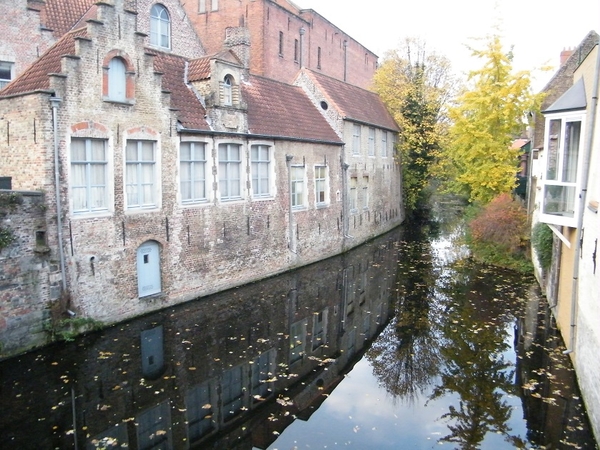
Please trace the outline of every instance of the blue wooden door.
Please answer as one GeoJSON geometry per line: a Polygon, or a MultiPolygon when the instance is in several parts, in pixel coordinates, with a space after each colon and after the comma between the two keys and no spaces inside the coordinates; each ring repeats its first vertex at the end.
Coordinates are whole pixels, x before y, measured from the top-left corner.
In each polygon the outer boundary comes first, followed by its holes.
{"type": "Polygon", "coordinates": [[[159,247],[157,241],[147,241],[138,248],[137,253],[138,293],[139,297],[143,297],[155,294],[161,292],[160,256],[159,247]]]}

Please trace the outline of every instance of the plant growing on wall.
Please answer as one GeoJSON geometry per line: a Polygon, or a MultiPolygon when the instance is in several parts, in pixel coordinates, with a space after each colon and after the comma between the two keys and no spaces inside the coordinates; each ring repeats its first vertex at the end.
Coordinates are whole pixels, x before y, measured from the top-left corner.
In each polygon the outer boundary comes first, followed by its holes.
{"type": "Polygon", "coordinates": [[[553,233],[547,224],[539,222],[533,227],[532,234],[531,243],[537,257],[537,259],[541,267],[545,270],[549,269],[552,261],[553,233]]]}
{"type": "Polygon", "coordinates": [[[14,236],[11,229],[4,227],[0,226],[0,250],[4,249],[14,241],[14,236]]]}

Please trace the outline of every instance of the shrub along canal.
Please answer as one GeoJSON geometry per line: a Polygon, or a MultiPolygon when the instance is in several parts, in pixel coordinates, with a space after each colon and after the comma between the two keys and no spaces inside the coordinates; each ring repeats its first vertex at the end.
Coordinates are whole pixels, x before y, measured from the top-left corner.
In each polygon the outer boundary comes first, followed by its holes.
{"type": "Polygon", "coordinates": [[[405,231],[396,230],[343,255],[277,277],[171,308],[79,338],[0,362],[1,413],[0,418],[0,447],[8,449],[125,448],[154,449],[316,449],[320,448],[399,449],[459,448],[463,449],[558,448],[596,449],[574,373],[545,303],[532,278],[472,262],[460,241],[460,227],[433,221],[405,231]]]}

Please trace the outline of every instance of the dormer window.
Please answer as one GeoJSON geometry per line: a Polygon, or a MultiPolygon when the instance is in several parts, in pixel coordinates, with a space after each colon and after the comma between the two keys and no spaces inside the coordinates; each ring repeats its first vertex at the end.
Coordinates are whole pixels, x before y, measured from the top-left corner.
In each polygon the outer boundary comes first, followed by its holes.
{"type": "Polygon", "coordinates": [[[222,86],[222,104],[225,106],[233,106],[233,79],[231,75],[225,75],[222,86]]]}
{"type": "Polygon", "coordinates": [[[160,4],[156,4],[151,8],[150,31],[150,44],[154,46],[166,49],[170,49],[170,19],[169,14],[166,8],[160,4]]]}

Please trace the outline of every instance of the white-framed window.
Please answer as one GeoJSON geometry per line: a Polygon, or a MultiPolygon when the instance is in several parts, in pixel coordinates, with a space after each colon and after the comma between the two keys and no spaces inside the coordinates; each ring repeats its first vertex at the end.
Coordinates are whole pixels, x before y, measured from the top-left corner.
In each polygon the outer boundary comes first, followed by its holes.
{"type": "Polygon", "coordinates": [[[251,162],[252,194],[254,198],[263,197],[271,197],[271,150],[269,145],[251,145],[250,156],[251,162]]]}
{"type": "Polygon", "coordinates": [[[542,213],[539,220],[546,223],[575,227],[578,207],[577,194],[580,188],[580,156],[582,152],[585,117],[581,111],[562,114],[548,114],[546,120],[545,153],[545,161],[543,169],[542,188],[542,213]]]}
{"type": "Polygon", "coordinates": [[[375,128],[371,127],[369,129],[368,154],[368,156],[375,156],[376,147],[375,136],[376,138],[375,128]]]}
{"type": "Polygon", "coordinates": [[[211,10],[214,11],[218,11],[219,7],[219,3],[218,0],[211,0],[211,10]]]}
{"type": "Polygon", "coordinates": [[[387,135],[388,135],[387,131],[383,130],[382,129],[381,136],[381,155],[384,159],[388,156],[388,148],[387,135]]]}
{"type": "Polygon", "coordinates": [[[350,182],[349,207],[351,211],[356,211],[358,207],[358,193],[357,186],[358,182],[356,177],[351,177],[350,182]]]}
{"type": "Polygon", "coordinates": [[[306,200],[305,189],[305,166],[291,166],[291,200],[292,208],[296,209],[305,207],[306,200]]]}
{"type": "Polygon", "coordinates": [[[156,142],[148,140],[127,140],[126,149],[126,171],[125,175],[126,197],[126,205],[127,209],[153,208],[157,206],[157,200],[158,196],[157,189],[156,148],[156,142]]]}
{"type": "Polygon", "coordinates": [[[151,7],[150,28],[150,44],[154,46],[166,49],[170,49],[170,44],[171,24],[168,10],[162,5],[156,4],[151,7]]]}
{"type": "Polygon", "coordinates": [[[126,94],[126,86],[127,82],[126,77],[126,68],[125,61],[119,57],[115,57],[110,60],[108,68],[108,99],[112,101],[123,102],[127,101],[126,94]]]}
{"type": "Polygon", "coordinates": [[[72,138],[70,146],[70,165],[71,169],[70,178],[72,205],[73,213],[87,213],[108,210],[108,188],[107,184],[108,174],[107,140],[103,139],[79,138],[72,138]]]}
{"type": "Polygon", "coordinates": [[[315,169],[315,190],[316,206],[322,206],[329,204],[328,173],[328,167],[325,165],[316,165],[314,171],[315,169]]]}
{"type": "Polygon", "coordinates": [[[198,0],[198,13],[206,13],[206,0],[198,0]]]}
{"type": "Polygon", "coordinates": [[[4,88],[14,77],[14,62],[0,61],[0,89],[4,88]]]}
{"type": "Polygon", "coordinates": [[[361,126],[357,124],[353,124],[353,132],[352,151],[353,155],[360,155],[361,151],[361,126]]]}
{"type": "Polygon", "coordinates": [[[241,144],[225,143],[218,146],[218,158],[219,188],[221,200],[235,200],[241,198],[241,144]]]}
{"type": "Polygon", "coordinates": [[[206,173],[207,162],[206,155],[206,144],[203,142],[181,142],[180,147],[180,179],[181,199],[182,203],[186,204],[204,202],[208,200],[206,173]]]}

